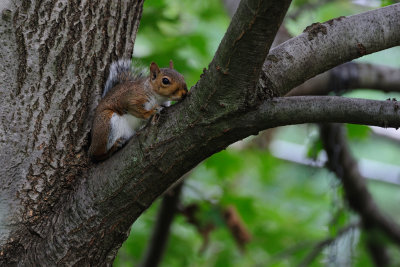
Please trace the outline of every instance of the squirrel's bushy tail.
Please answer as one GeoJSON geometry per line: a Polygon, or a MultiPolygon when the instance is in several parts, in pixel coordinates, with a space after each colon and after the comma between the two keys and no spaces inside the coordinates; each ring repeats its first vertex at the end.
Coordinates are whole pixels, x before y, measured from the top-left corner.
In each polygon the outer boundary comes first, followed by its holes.
{"type": "Polygon", "coordinates": [[[132,61],[129,59],[121,59],[117,61],[112,63],[110,67],[108,79],[107,79],[103,92],[102,97],[104,97],[110,89],[117,85],[117,84],[122,83],[126,81],[133,81],[145,76],[145,69],[143,68],[133,68],[132,65],[132,61]]]}

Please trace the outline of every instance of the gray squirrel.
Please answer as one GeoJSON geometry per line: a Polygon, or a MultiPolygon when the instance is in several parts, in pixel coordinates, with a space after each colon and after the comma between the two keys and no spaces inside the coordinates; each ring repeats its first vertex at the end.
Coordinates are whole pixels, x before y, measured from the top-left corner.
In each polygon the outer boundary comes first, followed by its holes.
{"type": "Polygon", "coordinates": [[[109,157],[129,140],[144,121],[148,119],[162,109],[162,103],[168,100],[178,101],[184,98],[187,94],[188,90],[183,75],[173,69],[173,64],[171,60],[168,68],[159,68],[157,64],[153,62],[150,65],[150,75],[146,76],[145,71],[141,68],[134,68],[131,63],[131,60],[120,60],[111,64],[109,75],[105,85],[101,100],[96,108],[92,127],[91,138],[91,144],[89,150],[89,155],[93,160],[98,161],[104,160],[109,157]]]}

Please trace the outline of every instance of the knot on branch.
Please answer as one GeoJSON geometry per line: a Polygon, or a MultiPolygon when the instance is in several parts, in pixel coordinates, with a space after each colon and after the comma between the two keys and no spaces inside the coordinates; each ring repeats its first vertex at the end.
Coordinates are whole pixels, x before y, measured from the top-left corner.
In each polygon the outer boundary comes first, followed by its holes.
{"type": "Polygon", "coordinates": [[[272,99],[274,97],[279,96],[275,93],[277,92],[276,88],[272,82],[268,77],[265,71],[262,71],[260,75],[259,82],[257,85],[256,90],[256,104],[260,104],[263,101],[272,99]]]}
{"type": "Polygon", "coordinates": [[[321,34],[325,35],[327,34],[327,30],[326,26],[318,22],[316,23],[314,23],[306,27],[306,29],[302,32],[307,32],[308,34],[308,40],[310,41],[317,37],[318,33],[323,33],[321,34]]]}

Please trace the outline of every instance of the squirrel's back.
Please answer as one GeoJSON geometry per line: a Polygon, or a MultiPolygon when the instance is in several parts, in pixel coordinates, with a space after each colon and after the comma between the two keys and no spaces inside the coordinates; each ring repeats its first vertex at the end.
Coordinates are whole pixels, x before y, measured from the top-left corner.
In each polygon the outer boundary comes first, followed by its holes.
{"type": "Polygon", "coordinates": [[[146,76],[147,72],[145,68],[141,67],[133,67],[131,59],[121,59],[112,63],[110,67],[109,74],[108,78],[105,85],[102,96],[103,98],[109,92],[111,88],[115,87],[117,85],[126,81],[133,81],[137,80],[146,76]]]}

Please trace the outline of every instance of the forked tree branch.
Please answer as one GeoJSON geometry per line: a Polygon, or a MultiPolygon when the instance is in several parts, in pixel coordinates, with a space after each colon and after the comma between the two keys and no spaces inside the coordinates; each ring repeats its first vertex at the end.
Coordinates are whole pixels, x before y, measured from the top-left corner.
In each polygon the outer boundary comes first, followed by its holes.
{"type": "MultiPolygon", "coordinates": [[[[396,107],[397,103],[388,101],[359,100],[338,98],[284,98],[261,102],[261,105],[257,106],[261,92],[256,92],[253,79],[258,76],[257,64],[261,64],[273,37],[263,38],[263,31],[271,31],[281,24],[275,21],[273,25],[265,25],[266,20],[262,18],[269,15],[264,6],[265,1],[260,2],[242,1],[229,29],[213,61],[203,77],[192,90],[191,94],[183,101],[165,110],[157,124],[143,129],[120,151],[108,160],[93,168],[88,179],[80,183],[64,209],[71,209],[73,213],[57,215],[63,218],[62,223],[58,224],[54,232],[63,237],[59,241],[61,246],[75,241],[76,245],[70,250],[89,245],[76,239],[84,229],[89,228],[94,240],[101,240],[102,235],[107,236],[110,247],[114,246],[116,239],[124,240],[131,224],[157,197],[181,176],[204,159],[236,141],[267,128],[294,123],[329,121],[351,122],[396,127],[400,126],[399,112],[396,107]],[[252,43],[251,38],[255,38],[264,45],[252,43]],[[104,221],[103,225],[92,224],[91,221],[104,221]],[[77,214],[80,210],[88,210],[84,216],[77,214]],[[70,235],[64,235],[66,228],[72,230],[70,235]],[[309,112],[311,103],[313,112],[309,112]],[[126,214],[122,218],[119,214],[126,214]]],[[[379,18],[384,14],[393,20],[392,25],[400,22],[392,13],[399,10],[398,4],[393,11],[386,9],[374,10],[379,18]]],[[[288,78],[291,82],[280,84],[284,90],[299,84],[303,80],[296,76],[297,80],[288,78]]],[[[273,1],[267,4],[274,5],[275,19],[279,20],[286,11],[286,4],[276,15],[278,4],[273,1]]],[[[100,253],[94,244],[91,257],[104,257],[100,253]]],[[[304,55],[298,43],[293,51],[304,55]]],[[[342,26],[354,22],[344,19],[340,21],[342,26]]],[[[362,14],[357,16],[364,25],[366,21],[362,14]]],[[[372,19],[375,13],[364,13],[367,18],[372,19]]],[[[327,63],[321,65],[320,73],[325,70],[327,63]]],[[[383,41],[382,47],[386,48],[389,42],[383,41]]],[[[343,62],[334,60],[331,66],[343,62]]],[[[303,62],[302,68],[308,68],[307,62],[303,62]]],[[[285,73],[291,76],[295,68],[285,73]]],[[[337,44],[332,41],[330,50],[337,44]]],[[[53,239],[47,239],[42,242],[53,242],[53,239]]],[[[320,49],[329,49],[326,44],[320,49]]],[[[314,54],[308,50],[309,58],[314,54]]],[[[285,66],[281,66],[281,71],[285,72],[285,66]]],[[[270,67],[277,71],[276,65],[270,67]]],[[[313,73],[318,74],[316,66],[313,73]]],[[[372,40],[372,36],[364,33],[368,37],[372,40]]],[[[392,40],[392,46],[397,40],[392,40]]]]}
{"type": "Polygon", "coordinates": [[[259,0],[244,0],[239,7],[208,71],[184,102],[166,110],[156,125],[144,128],[123,149],[108,160],[90,169],[87,179],[78,180],[71,194],[62,196],[57,205],[48,216],[42,219],[39,224],[33,225],[29,229],[38,239],[34,242],[23,245],[25,253],[19,256],[24,263],[39,262],[45,265],[68,265],[80,262],[112,262],[120,245],[126,238],[131,225],[148,206],[185,172],[191,169],[203,159],[221,149],[219,146],[202,147],[207,145],[204,139],[214,140],[212,136],[204,135],[205,125],[212,125],[214,120],[224,116],[229,116],[243,109],[252,101],[259,73],[274,37],[290,4],[290,0],[263,1],[259,0]],[[236,84],[236,90],[231,90],[232,84],[236,84]],[[203,141],[195,140],[200,136],[203,141]],[[49,248],[45,251],[40,249],[44,247],[49,248]]]}
{"type": "Polygon", "coordinates": [[[70,195],[64,197],[43,222],[30,228],[37,238],[37,242],[28,244],[24,248],[25,254],[21,256],[24,262],[41,262],[48,265],[84,262],[112,262],[119,245],[125,240],[131,225],[149,205],[180,177],[203,160],[234,142],[266,128],[295,123],[330,121],[348,122],[399,127],[400,119],[397,102],[346,99],[342,98],[280,98],[264,101],[272,95],[282,95],[308,78],[364,53],[363,46],[368,53],[389,47],[400,43],[399,20],[397,16],[400,9],[400,5],[380,9],[326,24],[327,31],[322,30],[318,33],[311,31],[312,40],[307,39],[309,35],[303,34],[275,48],[264,67],[267,75],[262,88],[257,86],[260,70],[290,1],[263,1],[249,0],[242,1],[222,42],[209,68],[185,100],[165,110],[156,124],[144,128],[121,150],[108,160],[91,168],[87,179],[80,180],[70,195]],[[347,39],[342,37],[360,37],[359,45],[351,38],[347,39]],[[375,33],[379,19],[383,26],[375,33]],[[42,246],[50,249],[42,252],[42,246]],[[330,55],[328,51],[339,51],[330,55]],[[336,31],[341,28],[341,35],[336,31]]]}
{"type": "Polygon", "coordinates": [[[200,80],[191,90],[194,102],[200,110],[205,105],[215,108],[225,104],[225,108],[217,113],[223,116],[222,113],[228,114],[244,108],[249,105],[253,105],[255,101],[258,78],[263,64],[288,8],[292,0],[255,1],[249,0],[247,1],[241,1],[239,5],[228,29],[218,48],[212,61],[200,80]]]}

